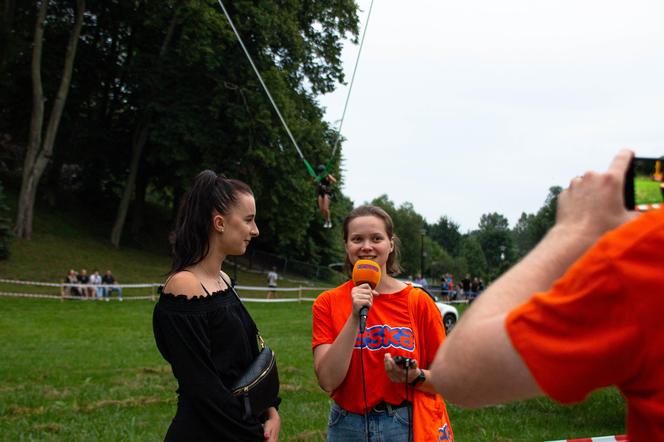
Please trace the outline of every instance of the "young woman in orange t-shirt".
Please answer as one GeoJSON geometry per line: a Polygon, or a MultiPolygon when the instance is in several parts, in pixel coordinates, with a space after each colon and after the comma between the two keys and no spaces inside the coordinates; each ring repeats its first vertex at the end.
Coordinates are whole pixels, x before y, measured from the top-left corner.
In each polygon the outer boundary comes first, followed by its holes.
{"type": "Polygon", "coordinates": [[[444,404],[428,380],[428,368],[445,336],[440,312],[430,297],[422,291],[393,277],[401,270],[397,262],[398,246],[390,216],[379,207],[367,205],[354,209],[344,221],[343,229],[346,252],[346,266],[349,270],[358,259],[370,259],[381,265],[382,277],[374,290],[367,283],[356,286],[350,281],[319,296],[313,306],[313,347],[315,371],[320,385],[334,400],[328,424],[328,441],[365,440],[366,431],[370,431],[370,440],[407,441],[412,430],[418,440],[453,440],[444,404]],[[418,398],[420,393],[426,394],[433,404],[432,419],[413,419],[413,397],[418,398]],[[358,333],[360,308],[370,306],[364,335],[358,333]],[[406,370],[397,366],[394,358],[398,355],[416,361],[406,370]],[[417,438],[418,427],[428,427],[431,438],[417,438]],[[426,329],[426,337],[416,331],[426,329]],[[439,425],[430,428],[437,418],[439,425]]]}

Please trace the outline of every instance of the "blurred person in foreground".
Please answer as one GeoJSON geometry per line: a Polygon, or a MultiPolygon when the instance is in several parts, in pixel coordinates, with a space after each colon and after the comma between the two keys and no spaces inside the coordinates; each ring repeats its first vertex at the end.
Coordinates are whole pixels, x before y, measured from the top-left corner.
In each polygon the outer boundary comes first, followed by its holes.
{"type": "Polygon", "coordinates": [[[563,403],[579,402],[595,389],[615,385],[627,400],[627,427],[630,441],[664,441],[664,328],[660,323],[664,306],[664,209],[639,215],[625,209],[623,198],[624,177],[633,153],[623,149],[604,173],[589,172],[572,180],[569,187],[559,197],[556,223],[543,239],[523,260],[490,286],[465,314],[439,350],[432,368],[432,383],[451,402],[467,407],[476,407],[544,395],[563,403]]]}

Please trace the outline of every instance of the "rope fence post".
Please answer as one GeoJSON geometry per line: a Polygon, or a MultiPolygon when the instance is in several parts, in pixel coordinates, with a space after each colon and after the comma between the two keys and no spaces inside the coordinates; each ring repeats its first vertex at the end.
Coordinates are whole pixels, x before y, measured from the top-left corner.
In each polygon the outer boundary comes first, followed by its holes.
{"type": "Polygon", "coordinates": [[[302,301],[302,287],[300,284],[298,287],[298,302],[301,303],[302,301]]]}

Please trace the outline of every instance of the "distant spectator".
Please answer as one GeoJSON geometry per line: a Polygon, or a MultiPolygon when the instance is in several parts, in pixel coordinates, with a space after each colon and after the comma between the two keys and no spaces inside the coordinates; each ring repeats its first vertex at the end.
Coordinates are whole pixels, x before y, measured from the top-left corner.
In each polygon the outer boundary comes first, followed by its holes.
{"type": "MultiPolygon", "coordinates": [[[[118,300],[121,301],[123,300],[122,295],[122,288],[117,286],[111,287],[104,287],[104,296],[106,301],[108,301],[112,292],[115,291],[118,293],[118,300]]],[[[102,284],[107,285],[115,285],[119,281],[116,281],[110,270],[107,270],[102,277],[102,284]]]]}
{"type": "Polygon", "coordinates": [[[419,285],[424,288],[428,288],[428,283],[426,279],[419,273],[417,274],[417,278],[413,281],[414,283],[419,285]]]}
{"type": "Polygon", "coordinates": [[[447,287],[449,300],[456,300],[457,298],[457,290],[456,292],[452,274],[448,273],[446,279],[447,283],[447,287]]]}
{"type": "MultiPolygon", "coordinates": [[[[65,285],[65,296],[74,296],[78,297],[81,296],[81,290],[77,287],[70,285],[65,285]]],[[[70,269],[65,279],[66,283],[74,284],[78,284],[78,280],[76,270],[70,269]]]]}
{"type": "Polygon", "coordinates": [[[479,294],[480,289],[479,288],[479,279],[478,277],[474,277],[471,282],[470,285],[470,290],[468,298],[471,303],[479,294]]]}
{"type": "MultiPolygon", "coordinates": [[[[83,268],[78,275],[78,283],[81,284],[86,284],[86,285],[90,283],[90,278],[85,268],[83,268]]],[[[95,292],[94,288],[87,286],[80,288],[82,294],[87,298],[94,297],[94,292],[95,292]]]]}
{"type": "Polygon", "coordinates": [[[461,288],[465,297],[468,299],[471,289],[471,283],[470,274],[467,273],[463,279],[461,281],[461,288]]]}
{"type": "Polygon", "coordinates": [[[441,282],[440,287],[441,295],[442,299],[446,301],[449,300],[449,294],[447,278],[447,274],[443,274],[441,277],[441,282]]]}
{"type": "Polygon", "coordinates": [[[276,271],[276,267],[273,266],[270,272],[268,272],[267,277],[267,282],[268,286],[270,289],[267,294],[267,299],[271,299],[276,298],[276,290],[273,290],[277,288],[278,275],[276,271]]]}
{"type": "MultiPolygon", "coordinates": [[[[96,270],[95,269],[92,275],[90,275],[90,284],[95,285],[100,285],[102,281],[102,279],[98,271],[96,270]]],[[[103,289],[100,287],[94,287],[93,290],[95,290],[95,294],[97,299],[101,299],[103,296],[103,289]]]]}

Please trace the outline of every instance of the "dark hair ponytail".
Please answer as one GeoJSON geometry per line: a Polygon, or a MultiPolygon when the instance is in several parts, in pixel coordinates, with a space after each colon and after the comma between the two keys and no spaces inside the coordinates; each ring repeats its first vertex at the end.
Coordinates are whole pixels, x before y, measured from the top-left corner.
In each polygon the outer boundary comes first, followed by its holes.
{"type": "Polygon", "coordinates": [[[233,179],[228,179],[210,170],[204,170],[195,177],[192,188],[183,197],[178,212],[174,233],[173,258],[170,273],[175,273],[200,262],[209,253],[209,239],[211,227],[211,218],[214,210],[223,215],[227,214],[236,203],[238,194],[242,193],[253,195],[253,193],[248,185],[241,181],[233,179]]]}

